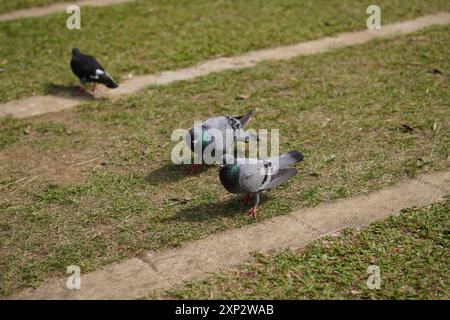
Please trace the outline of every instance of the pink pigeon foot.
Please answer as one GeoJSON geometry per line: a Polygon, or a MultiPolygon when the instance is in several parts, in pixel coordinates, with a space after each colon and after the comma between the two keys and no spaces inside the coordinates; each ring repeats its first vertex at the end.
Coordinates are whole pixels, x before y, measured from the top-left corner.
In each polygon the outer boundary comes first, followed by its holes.
{"type": "Polygon", "coordinates": [[[251,216],[256,219],[256,215],[257,209],[258,208],[254,207],[247,213],[247,216],[251,216]]]}

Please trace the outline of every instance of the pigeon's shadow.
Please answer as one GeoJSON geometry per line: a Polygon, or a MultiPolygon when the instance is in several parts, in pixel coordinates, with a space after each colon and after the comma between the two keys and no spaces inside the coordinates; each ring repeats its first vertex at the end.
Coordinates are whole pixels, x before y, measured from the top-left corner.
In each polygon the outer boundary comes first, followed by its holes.
{"type": "Polygon", "coordinates": [[[165,164],[159,168],[151,172],[144,178],[147,183],[154,184],[159,184],[163,183],[174,182],[182,180],[190,176],[194,175],[194,176],[209,170],[215,166],[209,166],[203,165],[197,169],[198,170],[194,173],[191,172],[188,165],[176,165],[170,162],[165,164]]]}
{"type": "Polygon", "coordinates": [[[75,100],[95,100],[95,97],[89,92],[85,91],[80,94],[79,91],[79,86],[69,85],[63,85],[51,83],[46,83],[44,86],[44,90],[45,94],[60,97],[67,98],[75,100]]]}
{"type": "Polygon", "coordinates": [[[249,208],[249,206],[245,205],[241,200],[242,197],[237,196],[226,200],[199,205],[184,208],[177,212],[172,216],[166,219],[173,221],[200,222],[216,218],[218,216],[224,217],[228,217],[233,216],[239,214],[244,214],[249,208]]]}
{"type": "MultiPolygon", "coordinates": [[[[183,208],[177,212],[172,216],[167,218],[166,220],[181,222],[198,222],[210,220],[219,217],[230,217],[238,215],[244,216],[252,208],[252,204],[245,204],[243,201],[245,195],[236,195],[226,200],[188,207],[189,208],[183,208]]],[[[267,201],[270,201],[271,195],[261,195],[260,201],[260,205],[267,201]]]]}

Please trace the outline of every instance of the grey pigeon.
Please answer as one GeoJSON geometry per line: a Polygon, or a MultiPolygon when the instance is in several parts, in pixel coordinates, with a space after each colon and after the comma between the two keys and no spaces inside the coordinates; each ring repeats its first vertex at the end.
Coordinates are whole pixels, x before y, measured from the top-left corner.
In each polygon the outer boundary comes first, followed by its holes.
{"type": "Polygon", "coordinates": [[[99,83],[103,84],[109,88],[113,89],[118,87],[118,86],[111,77],[101,65],[94,57],[87,55],[82,54],[78,48],[72,48],[72,56],[70,64],[73,72],[78,78],[80,82],[80,91],[84,89],[84,85],[87,83],[94,83],[93,91],[95,91],[95,84],[99,83]]]}
{"type": "Polygon", "coordinates": [[[288,167],[303,160],[303,155],[299,152],[294,150],[283,154],[278,157],[273,157],[268,159],[262,160],[246,158],[233,159],[235,158],[227,153],[223,158],[224,164],[220,165],[219,177],[222,184],[228,192],[236,194],[246,194],[245,201],[248,205],[250,202],[250,197],[253,196],[253,206],[248,214],[256,218],[256,213],[260,198],[260,193],[264,190],[278,186],[297,174],[297,168],[288,167]]]}
{"type": "MultiPolygon", "coordinates": [[[[226,115],[214,117],[202,122],[201,124],[191,129],[185,140],[187,144],[195,154],[200,155],[204,154],[205,149],[208,149],[213,155],[217,151],[221,151],[220,156],[231,151],[230,149],[235,141],[247,141],[249,140],[258,141],[258,136],[244,130],[246,125],[250,119],[253,111],[250,111],[241,116],[232,116],[226,115]],[[221,141],[216,140],[216,136],[217,132],[222,137],[221,141]],[[231,134],[227,134],[228,130],[231,134]]],[[[199,165],[197,164],[191,164],[191,171],[194,172],[199,165]]]]}

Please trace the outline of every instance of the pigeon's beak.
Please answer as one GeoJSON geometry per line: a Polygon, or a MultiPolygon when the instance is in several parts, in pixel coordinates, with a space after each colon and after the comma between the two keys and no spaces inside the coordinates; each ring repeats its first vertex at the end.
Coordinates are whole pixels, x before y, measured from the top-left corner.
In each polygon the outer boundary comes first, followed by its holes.
{"type": "Polygon", "coordinates": [[[219,167],[219,168],[223,168],[224,166],[224,164],[220,164],[219,167]]]}

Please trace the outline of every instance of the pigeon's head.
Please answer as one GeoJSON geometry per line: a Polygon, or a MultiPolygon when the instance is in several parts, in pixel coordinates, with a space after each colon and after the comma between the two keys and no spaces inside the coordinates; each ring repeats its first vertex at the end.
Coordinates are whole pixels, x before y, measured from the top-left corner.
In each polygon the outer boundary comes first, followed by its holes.
{"type": "Polygon", "coordinates": [[[81,53],[79,49],[77,48],[73,48],[72,51],[72,55],[75,56],[82,54],[81,53]]]}
{"type": "Polygon", "coordinates": [[[195,145],[199,144],[202,146],[202,150],[210,144],[215,140],[214,136],[210,135],[207,128],[203,126],[199,127],[201,128],[191,129],[190,132],[190,145],[192,151],[193,149],[194,151],[195,145]]]}
{"type": "Polygon", "coordinates": [[[221,168],[225,167],[226,166],[231,166],[235,164],[235,157],[233,155],[229,154],[225,154],[222,156],[221,163],[219,166],[221,168]]]}

